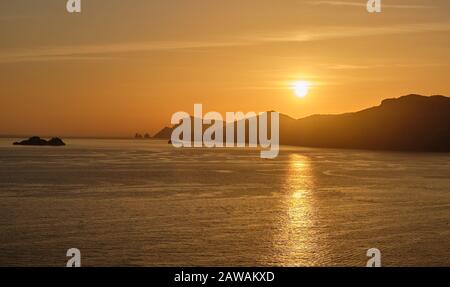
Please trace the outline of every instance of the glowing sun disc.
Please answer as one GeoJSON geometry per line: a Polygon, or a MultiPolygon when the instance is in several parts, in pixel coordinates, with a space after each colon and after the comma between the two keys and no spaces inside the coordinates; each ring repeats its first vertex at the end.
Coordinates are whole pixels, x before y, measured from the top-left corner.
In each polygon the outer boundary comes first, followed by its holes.
{"type": "Polygon", "coordinates": [[[309,94],[310,83],[305,81],[297,81],[293,83],[292,88],[294,92],[294,93],[297,97],[302,98],[309,94]]]}

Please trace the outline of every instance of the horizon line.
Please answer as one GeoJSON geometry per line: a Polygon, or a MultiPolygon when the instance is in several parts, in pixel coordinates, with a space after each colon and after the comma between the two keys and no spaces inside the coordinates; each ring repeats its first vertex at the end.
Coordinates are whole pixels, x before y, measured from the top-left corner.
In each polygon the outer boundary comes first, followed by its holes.
{"type": "MultiPolygon", "coordinates": [[[[295,118],[289,115],[279,112],[278,113],[285,116],[297,121],[298,120],[304,119],[315,116],[339,115],[343,115],[353,113],[357,113],[372,108],[381,106],[385,100],[405,98],[404,97],[416,96],[428,98],[435,97],[441,97],[450,98],[450,97],[445,95],[440,94],[424,95],[411,93],[401,96],[392,98],[384,98],[380,104],[360,109],[356,111],[346,112],[334,114],[313,114],[303,117],[299,118],[295,118]]],[[[69,139],[116,139],[120,140],[135,139],[134,135],[137,133],[144,134],[146,133],[135,132],[131,132],[129,136],[88,136],[76,135],[64,136],[64,138],[69,139]]],[[[0,138],[5,139],[12,139],[29,138],[29,135],[17,134],[0,134],[0,138]]],[[[170,128],[172,127],[164,124],[162,128],[161,128],[153,135],[149,139],[158,140],[152,137],[160,132],[163,128],[170,128]]],[[[38,137],[45,138],[51,138],[56,136],[43,135],[38,137]]],[[[276,112],[278,111],[273,110],[261,112],[263,113],[276,112]]],[[[191,114],[190,117],[194,117],[191,114]]]]}

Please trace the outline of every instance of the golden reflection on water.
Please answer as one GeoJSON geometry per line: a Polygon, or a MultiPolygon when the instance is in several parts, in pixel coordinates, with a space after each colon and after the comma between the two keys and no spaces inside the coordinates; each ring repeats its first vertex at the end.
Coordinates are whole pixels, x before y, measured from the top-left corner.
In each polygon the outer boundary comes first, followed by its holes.
{"type": "Polygon", "coordinates": [[[286,179],[284,183],[281,202],[285,209],[280,219],[280,223],[279,234],[273,238],[276,238],[274,243],[277,248],[276,261],[280,264],[286,266],[309,266],[321,258],[311,258],[311,254],[316,253],[317,243],[315,221],[315,209],[313,197],[315,187],[310,158],[297,154],[290,154],[288,161],[288,168],[286,172],[286,179]]]}

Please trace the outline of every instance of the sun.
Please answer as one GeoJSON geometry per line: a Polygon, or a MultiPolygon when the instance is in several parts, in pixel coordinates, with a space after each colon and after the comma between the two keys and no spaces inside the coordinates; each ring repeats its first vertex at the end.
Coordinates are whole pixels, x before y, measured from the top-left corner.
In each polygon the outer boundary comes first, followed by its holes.
{"type": "Polygon", "coordinates": [[[294,93],[297,97],[302,98],[308,95],[310,86],[310,83],[306,81],[296,81],[292,84],[292,88],[294,92],[294,93]]]}

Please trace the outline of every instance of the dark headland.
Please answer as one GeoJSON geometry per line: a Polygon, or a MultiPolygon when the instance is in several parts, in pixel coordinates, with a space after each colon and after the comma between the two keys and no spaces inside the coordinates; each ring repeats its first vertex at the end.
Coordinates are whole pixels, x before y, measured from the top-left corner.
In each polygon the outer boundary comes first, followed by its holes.
{"type": "Polygon", "coordinates": [[[42,139],[39,137],[35,136],[30,138],[29,139],[18,142],[14,142],[13,145],[35,146],[65,146],[65,144],[60,138],[56,137],[52,138],[49,140],[42,139]]]}
{"type": "MultiPolygon", "coordinates": [[[[351,113],[335,115],[315,115],[299,119],[295,119],[280,113],[280,144],[296,146],[332,148],[405,151],[446,152],[450,152],[450,97],[438,95],[434,96],[426,96],[411,94],[400,98],[386,99],[378,106],[351,113]]],[[[169,139],[173,128],[165,128],[160,133],[164,138],[169,139]]]]}
{"type": "Polygon", "coordinates": [[[294,121],[286,120],[280,128],[282,132],[280,136],[283,143],[287,144],[314,147],[344,148],[382,150],[411,151],[450,152],[450,97],[436,96],[407,95],[399,98],[383,100],[381,105],[357,112],[338,115],[317,115],[294,121]]]}

